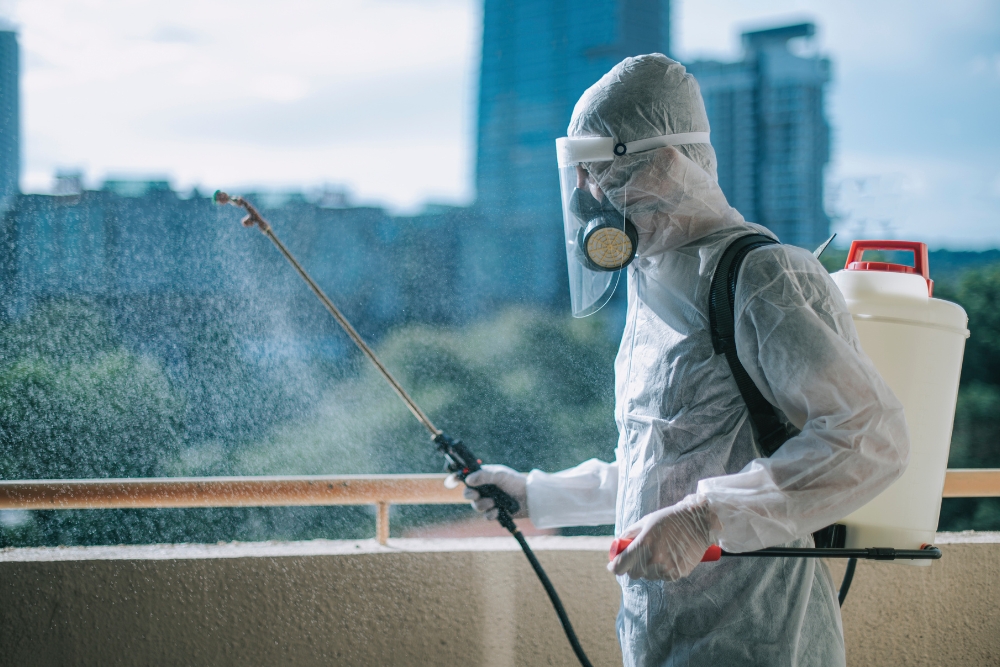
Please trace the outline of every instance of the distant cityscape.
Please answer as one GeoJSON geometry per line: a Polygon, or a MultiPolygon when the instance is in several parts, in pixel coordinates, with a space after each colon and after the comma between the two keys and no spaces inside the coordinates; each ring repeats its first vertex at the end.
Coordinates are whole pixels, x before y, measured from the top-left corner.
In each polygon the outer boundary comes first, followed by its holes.
{"type": "MultiPolygon", "coordinates": [[[[433,207],[416,216],[394,216],[379,208],[350,206],[343,200],[290,195],[277,202],[263,194],[241,193],[258,202],[276,230],[372,337],[404,322],[461,323],[503,306],[516,304],[566,310],[566,269],[553,141],[565,133],[573,105],[585,89],[625,56],[670,51],[670,0],[606,0],[567,7],[564,3],[485,0],[477,127],[476,202],[470,207],[433,207]]],[[[150,303],[180,295],[234,298],[252,288],[265,290],[286,310],[302,294],[293,281],[278,280],[280,258],[259,238],[235,224],[235,211],[214,206],[206,193],[177,194],[167,181],[107,180],[99,190],[85,190],[80,174],[59,173],[51,194],[20,194],[19,56],[16,32],[0,32],[0,201],[5,209],[0,232],[0,315],[17,319],[42,299],[83,296],[123,305],[141,298],[150,303]]],[[[719,160],[719,181],[731,202],[748,219],[770,227],[785,241],[811,248],[829,235],[829,219],[823,209],[823,172],[829,157],[829,128],[824,115],[824,89],[830,78],[830,61],[820,56],[799,57],[787,50],[788,39],[812,37],[815,27],[808,23],[743,34],[744,57],[738,62],[697,61],[688,64],[702,86],[719,160]]],[[[298,343],[275,343],[280,334],[261,332],[260,350],[295,348],[298,343]]]]}

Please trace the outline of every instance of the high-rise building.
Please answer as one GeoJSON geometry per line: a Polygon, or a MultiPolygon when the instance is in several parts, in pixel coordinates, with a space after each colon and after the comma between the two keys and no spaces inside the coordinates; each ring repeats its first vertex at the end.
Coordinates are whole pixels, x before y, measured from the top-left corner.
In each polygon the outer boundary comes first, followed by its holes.
{"type": "Polygon", "coordinates": [[[11,196],[19,193],[20,157],[19,66],[19,50],[16,31],[8,29],[0,29],[0,210],[9,204],[11,196]]]}
{"type": "Polygon", "coordinates": [[[532,217],[541,211],[558,213],[557,180],[555,176],[555,139],[565,134],[573,106],[584,91],[625,56],[669,51],[669,0],[607,0],[570,4],[548,0],[485,0],[478,122],[477,190],[478,202],[484,210],[532,217]]]}
{"type": "Polygon", "coordinates": [[[829,219],[823,207],[824,170],[829,158],[830,129],[824,114],[824,89],[830,78],[830,61],[822,56],[799,56],[789,50],[788,41],[795,38],[811,38],[816,30],[812,23],[804,23],[743,33],[744,57],[739,62],[698,61],[688,64],[688,69],[698,80],[704,97],[719,166],[719,182],[729,201],[747,220],[762,224],[776,233],[783,242],[809,247],[819,244],[829,235],[829,219]]]}
{"type": "Polygon", "coordinates": [[[583,92],[622,59],[631,55],[670,51],[670,0],[597,0],[573,3],[550,0],[485,0],[478,106],[476,182],[478,210],[488,228],[479,240],[470,239],[471,246],[482,246],[481,252],[472,252],[479,262],[496,261],[495,252],[517,260],[516,274],[504,285],[503,270],[483,272],[477,294],[487,294],[491,286],[506,294],[518,293],[535,302],[555,302],[565,291],[565,253],[561,239],[560,197],[556,166],[555,139],[565,135],[574,104],[583,92]]]}

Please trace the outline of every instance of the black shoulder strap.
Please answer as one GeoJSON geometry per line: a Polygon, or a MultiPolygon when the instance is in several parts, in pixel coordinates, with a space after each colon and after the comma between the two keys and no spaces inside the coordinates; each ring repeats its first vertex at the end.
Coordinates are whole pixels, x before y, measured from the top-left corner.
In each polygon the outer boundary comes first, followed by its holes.
{"type": "Polygon", "coordinates": [[[790,430],[779,420],[774,408],[764,397],[739,360],[735,340],[735,325],[734,316],[736,285],[740,267],[747,254],[755,248],[779,243],[770,237],[762,234],[751,234],[737,239],[726,248],[716,268],[711,282],[709,315],[713,346],[716,353],[725,355],[741,394],[748,408],[750,418],[755,428],[758,441],[765,455],[769,457],[786,441],[796,433],[790,430]]]}

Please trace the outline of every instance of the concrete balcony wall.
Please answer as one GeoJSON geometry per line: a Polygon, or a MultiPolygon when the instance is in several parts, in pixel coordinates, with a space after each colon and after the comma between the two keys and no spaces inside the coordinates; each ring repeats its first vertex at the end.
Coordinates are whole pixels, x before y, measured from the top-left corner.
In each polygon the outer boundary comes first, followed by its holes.
{"type": "MultiPolygon", "coordinates": [[[[0,665],[577,665],[543,590],[513,541],[507,537],[457,540],[392,540],[386,548],[372,542],[331,542],[0,550],[0,665]]],[[[994,665],[1000,662],[1000,534],[939,535],[944,558],[929,568],[861,562],[843,614],[849,664],[950,665],[994,665]]],[[[619,597],[617,582],[604,570],[609,539],[541,537],[532,539],[561,596],[594,665],[622,664],[613,626],[619,597]]],[[[833,564],[837,577],[843,564],[833,564]]]]}

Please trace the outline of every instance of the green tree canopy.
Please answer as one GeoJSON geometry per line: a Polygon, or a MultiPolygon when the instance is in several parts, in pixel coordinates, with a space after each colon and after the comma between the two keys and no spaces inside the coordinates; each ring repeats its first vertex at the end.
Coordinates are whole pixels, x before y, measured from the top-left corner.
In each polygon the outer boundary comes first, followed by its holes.
{"type": "MultiPolygon", "coordinates": [[[[618,436],[613,417],[613,362],[617,347],[607,334],[602,319],[555,318],[544,312],[514,309],[488,320],[457,328],[411,325],[400,328],[377,345],[377,354],[440,429],[462,439],[486,462],[503,463],[522,470],[538,467],[552,470],[574,465],[590,457],[613,458],[618,436]]],[[[279,429],[258,445],[233,454],[240,462],[233,469],[244,474],[421,472],[440,471],[443,462],[423,428],[365,359],[355,374],[335,384],[319,402],[312,417],[279,429]]],[[[178,468],[187,474],[217,471],[223,451],[194,448],[181,457],[178,468]]]]}
{"type": "Polygon", "coordinates": [[[0,473],[5,478],[56,478],[126,476],[147,476],[159,473],[161,456],[180,446],[183,426],[184,402],[174,389],[157,361],[136,355],[116,344],[98,307],[79,303],[55,303],[40,307],[30,316],[0,331],[0,473]]]}

